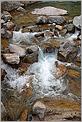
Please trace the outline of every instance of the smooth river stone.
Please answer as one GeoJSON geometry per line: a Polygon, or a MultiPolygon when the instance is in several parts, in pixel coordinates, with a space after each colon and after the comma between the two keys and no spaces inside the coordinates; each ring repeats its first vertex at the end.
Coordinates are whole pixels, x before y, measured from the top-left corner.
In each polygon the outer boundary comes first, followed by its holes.
{"type": "Polygon", "coordinates": [[[39,8],[34,10],[33,12],[32,10],[32,14],[43,15],[52,15],[50,16],[57,15],[66,15],[67,13],[67,11],[62,9],[57,8],[49,6],[48,7],[44,7],[40,9],[39,8]]]}

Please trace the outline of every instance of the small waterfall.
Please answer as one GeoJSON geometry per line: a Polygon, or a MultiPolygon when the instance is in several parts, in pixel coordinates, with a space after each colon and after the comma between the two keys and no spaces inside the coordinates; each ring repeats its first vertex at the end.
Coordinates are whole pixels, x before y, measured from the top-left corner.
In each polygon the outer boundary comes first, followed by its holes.
{"type": "Polygon", "coordinates": [[[38,33],[36,32],[31,33],[29,32],[22,33],[22,29],[18,30],[20,31],[13,31],[13,34],[12,41],[16,43],[19,43],[23,41],[29,43],[33,42],[32,41],[32,38],[34,38],[34,36],[38,33]]]}
{"type": "Polygon", "coordinates": [[[56,68],[54,63],[55,63],[56,60],[57,62],[57,49],[55,53],[45,54],[43,54],[43,52],[39,46],[39,55],[38,59],[39,59],[37,63],[32,64],[29,68],[29,73],[33,73],[34,75],[33,86],[35,90],[37,95],[42,96],[49,96],[54,95],[52,96],[57,95],[59,94],[66,89],[64,82],[62,78],[60,79],[56,79],[54,73],[53,73],[56,69],[54,68],[56,68]]]}
{"type": "Polygon", "coordinates": [[[38,56],[38,61],[44,60],[44,56],[45,57],[43,53],[43,52],[39,46],[38,47],[39,51],[38,56]]]}

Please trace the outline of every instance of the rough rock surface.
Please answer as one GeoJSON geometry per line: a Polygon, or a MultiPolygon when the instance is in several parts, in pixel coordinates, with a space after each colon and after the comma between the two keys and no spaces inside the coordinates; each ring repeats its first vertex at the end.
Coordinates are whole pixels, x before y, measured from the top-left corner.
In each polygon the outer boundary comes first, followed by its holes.
{"type": "Polygon", "coordinates": [[[45,115],[46,107],[42,102],[38,101],[34,104],[33,109],[33,113],[37,115],[41,121],[42,120],[43,120],[45,115]]]}
{"type": "Polygon", "coordinates": [[[62,9],[57,8],[49,6],[48,7],[44,7],[40,9],[35,9],[32,13],[32,14],[45,15],[49,15],[54,16],[52,15],[58,16],[59,15],[63,15],[67,14],[67,11],[62,9]]]}
{"type": "Polygon", "coordinates": [[[3,54],[3,57],[5,61],[6,62],[10,64],[19,64],[20,60],[20,59],[18,55],[14,53],[13,54],[7,53],[9,54],[3,54]]]}
{"type": "Polygon", "coordinates": [[[11,11],[18,8],[18,7],[23,6],[25,5],[23,4],[19,1],[5,1],[1,2],[1,4],[2,10],[11,11]]]}
{"type": "Polygon", "coordinates": [[[19,55],[19,57],[25,56],[25,51],[27,51],[23,48],[19,46],[14,44],[10,44],[9,47],[10,52],[17,53],[15,54],[19,55]]]}

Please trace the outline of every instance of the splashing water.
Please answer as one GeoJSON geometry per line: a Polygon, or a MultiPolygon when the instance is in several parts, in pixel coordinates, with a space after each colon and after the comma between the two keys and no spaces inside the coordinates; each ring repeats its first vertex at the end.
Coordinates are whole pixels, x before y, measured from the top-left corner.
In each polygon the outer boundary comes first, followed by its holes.
{"type": "Polygon", "coordinates": [[[41,49],[40,47],[39,49],[39,56],[38,63],[36,63],[32,64],[29,68],[29,72],[34,74],[33,85],[33,86],[35,90],[37,95],[42,96],[58,95],[59,94],[64,90],[66,89],[66,87],[64,83],[62,78],[60,79],[56,79],[54,75],[53,76],[54,69],[55,71],[55,67],[54,63],[57,59],[57,54],[51,53],[53,54],[43,54],[42,50],[41,49]]]}

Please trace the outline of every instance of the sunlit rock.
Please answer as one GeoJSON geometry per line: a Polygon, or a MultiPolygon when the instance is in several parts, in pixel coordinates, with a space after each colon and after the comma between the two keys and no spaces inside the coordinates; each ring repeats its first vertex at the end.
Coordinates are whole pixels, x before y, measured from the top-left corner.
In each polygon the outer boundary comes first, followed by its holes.
{"type": "Polygon", "coordinates": [[[32,13],[32,14],[45,15],[51,15],[51,16],[55,15],[59,16],[57,15],[66,15],[67,13],[67,11],[62,9],[57,8],[49,6],[45,7],[39,9],[39,8],[34,10],[32,13]]]}
{"type": "Polygon", "coordinates": [[[10,64],[19,64],[20,60],[19,56],[18,55],[13,53],[14,54],[7,53],[9,54],[3,54],[3,57],[5,61],[6,62],[10,64]]]}
{"type": "Polygon", "coordinates": [[[15,54],[19,55],[19,57],[25,56],[25,54],[26,50],[23,48],[19,46],[14,44],[10,44],[9,47],[10,52],[17,53],[15,54]]]}

